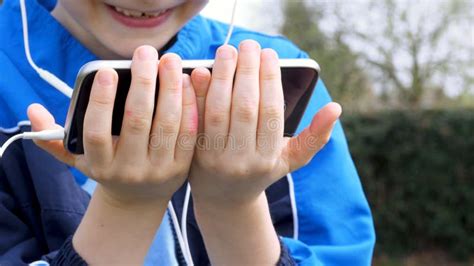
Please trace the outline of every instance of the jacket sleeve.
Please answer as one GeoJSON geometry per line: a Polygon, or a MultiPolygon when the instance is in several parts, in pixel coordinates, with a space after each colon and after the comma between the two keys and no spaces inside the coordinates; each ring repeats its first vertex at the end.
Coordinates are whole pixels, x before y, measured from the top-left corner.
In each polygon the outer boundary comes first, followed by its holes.
{"type": "MultiPolygon", "coordinates": [[[[4,157],[0,159],[0,248],[0,265],[21,265],[40,257],[43,248],[38,240],[34,236],[31,229],[31,224],[27,224],[27,218],[32,215],[28,210],[30,206],[29,202],[23,202],[24,204],[19,203],[16,199],[15,192],[6,171],[6,165],[10,159],[12,153],[18,152],[17,145],[12,145],[6,153],[4,157]]],[[[0,136],[0,144],[3,144],[5,140],[10,136],[2,134],[0,136]]],[[[20,180],[25,180],[27,179],[19,176],[27,174],[19,172],[17,178],[20,180]]],[[[25,186],[25,191],[29,188],[25,186]]]]}
{"type": "MultiPolygon", "coordinates": [[[[296,207],[293,215],[296,216],[296,233],[294,238],[285,238],[284,242],[288,247],[292,256],[299,265],[370,265],[375,241],[375,235],[373,221],[368,203],[365,197],[359,178],[351,157],[341,123],[337,122],[329,142],[313,159],[308,165],[291,174],[294,185],[296,207]]],[[[308,126],[316,112],[332,100],[323,82],[320,80],[298,129],[298,133],[308,126]]],[[[307,57],[303,53],[300,57],[307,57]]]]}
{"type": "MultiPolygon", "coordinates": [[[[66,167],[38,148],[30,141],[18,141],[11,145],[0,160],[0,265],[24,265],[41,259],[48,261],[56,256],[64,247],[65,240],[74,233],[82,217],[88,202],[88,197],[75,183],[66,167]]],[[[11,135],[0,132],[0,144],[4,143],[11,135]]]]}

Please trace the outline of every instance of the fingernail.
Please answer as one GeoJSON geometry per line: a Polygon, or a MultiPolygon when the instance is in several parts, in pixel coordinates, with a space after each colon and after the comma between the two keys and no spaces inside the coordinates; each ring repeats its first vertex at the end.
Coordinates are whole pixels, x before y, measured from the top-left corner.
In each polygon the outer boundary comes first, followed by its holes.
{"type": "Polygon", "coordinates": [[[138,59],[143,60],[155,60],[159,57],[158,56],[156,49],[153,48],[148,46],[143,46],[139,48],[137,52],[138,56],[138,59]]]}
{"type": "Polygon", "coordinates": [[[181,59],[178,55],[174,54],[167,54],[161,58],[161,62],[163,62],[164,66],[168,69],[173,70],[177,68],[181,68],[181,59]]]}
{"type": "Polygon", "coordinates": [[[233,54],[232,48],[223,46],[219,49],[217,54],[218,58],[224,59],[225,60],[232,59],[234,56],[234,52],[233,54]]]}
{"type": "Polygon", "coordinates": [[[263,59],[271,61],[276,60],[278,59],[278,55],[275,50],[271,49],[266,49],[262,50],[262,57],[263,59]]]}
{"type": "Polygon", "coordinates": [[[108,71],[101,70],[103,71],[98,71],[97,76],[98,74],[97,80],[98,78],[99,85],[104,86],[109,86],[113,84],[113,74],[108,71]]]}
{"type": "Polygon", "coordinates": [[[260,49],[260,45],[255,41],[250,40],[246,40],[241,43],[239,47],[239,50],[244,51],[254,51],[258,49],[260,49]]]}

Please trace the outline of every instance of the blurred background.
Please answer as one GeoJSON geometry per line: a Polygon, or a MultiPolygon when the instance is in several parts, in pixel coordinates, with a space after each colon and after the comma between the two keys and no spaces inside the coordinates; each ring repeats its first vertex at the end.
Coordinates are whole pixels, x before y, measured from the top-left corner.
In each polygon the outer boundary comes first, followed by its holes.
{"type": "MultiPolygon", "coordinates": [[[[345,109],[342,120],[351,150],[373,213],[377,235],[374,265],[474,265],[474,0],[419,0],[415,1],[397,0],[265,0],[261,1],[239,0],[236,20],[238,25],[270,34],[283,34],[310,54],[322,67],[322,77],[335,101],[341,103],[345,109]]],[[[202,14],[226,22],[230,21],[233,1],[212,0],[202,14]]]]}

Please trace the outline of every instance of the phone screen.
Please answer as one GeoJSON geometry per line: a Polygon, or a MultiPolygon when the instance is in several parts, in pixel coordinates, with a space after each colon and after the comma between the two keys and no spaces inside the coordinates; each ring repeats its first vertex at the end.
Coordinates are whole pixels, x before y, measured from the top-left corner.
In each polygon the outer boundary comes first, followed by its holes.
{"type": "MultiPolygon", "coordinates": [[[[292,136],[296,130],[312,94],[318,79],[318,73],[315,69],[302,67],[282,67],[282,82],[284,91],[285,109],[285,135],[292,136]]],[[[88,104],[93,81],[96,72],[90,72],[83,80],[80,87],[79,95],[77,96],[75,108],[69,128],[67,127],[66,146],[69,151],[76,154],[84,154],[83,143],[83,127],[84,119],[88,104]]],[[[131,74],[130,69],[116,69],[119,77],[118,86],[113,113],[112,130],[112,134],[118,136],[121,130],[125,104],[126,99],[131,82],[131,74]]],[[[155,102],[155,107],[157,101],[159,86],[159,77],[157,77],[157,90],[155,102]]],[[[189,74],[193,71],[190,69],[184,69],[183,72],[189,74]]]]}

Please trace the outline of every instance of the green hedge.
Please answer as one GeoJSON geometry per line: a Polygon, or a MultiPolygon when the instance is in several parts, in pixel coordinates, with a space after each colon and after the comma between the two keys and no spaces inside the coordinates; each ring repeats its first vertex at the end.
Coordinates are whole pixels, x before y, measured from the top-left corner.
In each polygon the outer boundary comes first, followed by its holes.
{"type": "Polygon", "coordinates": [[[394,111],[364,115],[351,114],[344,116],[343,121],[353,157],[357,167],[374,216],[377,235],[376,255],[382,253],[396,255],[408,254],[412,252],[434,248],[444,250],[457,259],[465,259],[474,254],[474,110],[458,110],[454,111],[394,111]]]}

